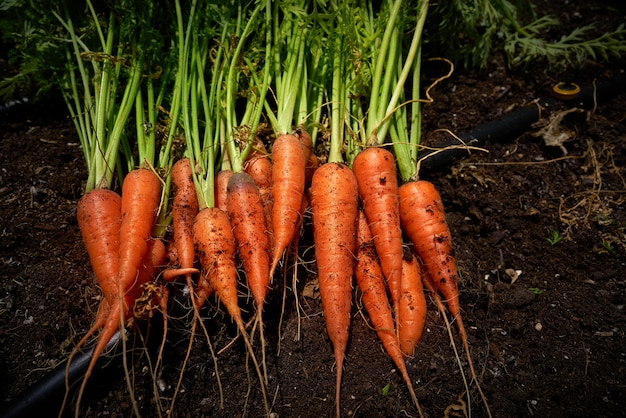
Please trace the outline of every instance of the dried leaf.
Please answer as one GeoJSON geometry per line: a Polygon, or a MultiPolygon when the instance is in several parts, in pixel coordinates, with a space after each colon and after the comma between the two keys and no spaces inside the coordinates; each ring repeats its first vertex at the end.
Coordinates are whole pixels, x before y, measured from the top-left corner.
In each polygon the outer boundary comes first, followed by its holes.
{"type": "Polygon", "coordinates": [[[569,153],[563,144],[576,136],[576,132],[572,130],[562,127],[561,123],[564,117],[569,114],[575,112],[584,112],[584,110],[579,108],[571,108],[571,109],[559,111],[551,115],[548,123],[532,135],[538,137],[542,137],[546,146],[558,146],[563,152],[565,156],[569,153]]]}

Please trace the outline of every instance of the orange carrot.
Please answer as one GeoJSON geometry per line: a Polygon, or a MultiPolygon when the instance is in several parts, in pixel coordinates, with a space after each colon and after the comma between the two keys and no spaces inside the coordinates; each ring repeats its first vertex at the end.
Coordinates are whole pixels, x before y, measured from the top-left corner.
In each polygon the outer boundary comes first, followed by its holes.
{"type": "Polygon", "coordinates": [[[227,205],[228,215],[231,221],[235,238],[239,249],[239,253],[250,289],[254,297],[258,310],[262,311],[269,288],[269,265],[270,261],[269,254],[270,249],[263,207],[258,187],[250,175],[242,172],[233,174],[228,182],[227,205]]]}
{"type": "Polygon", "coordinates": [[[148,242],[148,251],[138,271],[136,280],[133,286],[126,292],[124,297],[126,306],[128,310],[125,315],[125,319],[128,319],[131,315],[135,301],[142,295],[143,291],[142,285],[151,282],[155,277],[159,269],[164,266],[167,250],[165,245],[161,239],[150,239],[148,242]]]}
{"type": "Polygon", "coordinates": [[[120,237],[119,233],[121,222],[121,197],[116,192],[106,189],[94,189],[83,196],[78,203],[77,210],[77,218],[84,245],[89,256],[92,268],[107,300],[111,301],[118,298],[118,288],[115,282],[118,273],[120,237]]]}
{"type": "Polygon", "coordinates": [[[124,180],[122,191],[122,221],[120,229],[120,243],[119,256],[120,260],[118,280],[120,298],[134,283],[139,269],[144,258],[148,251],[148,242],[160,203],[161,193],[161,183],[159,178],[151,169],[139,168],[128,173],[124,180]]]}
{"type": "Polygon", "coordinates": [[[265,344],[263,329],[262,313],[270,284],[270,242],[266,225],[266,219],[262,200],[259,189],[252,177],[246,173],[241,172],[232,174],[228,184],[227,199],[228,215],[231,221],[238,248],[239,257],[242,263],[248,286],[255,300],[256,312],[255,328],[259,326],[263,357],[262,361],[265,379],[268,383],[267,373],[265,365],[265,344]]]}
{"type": "Polygon", "coordinates": [[[259,141],[256,149],[248,158],[244,164],[244,171],[251,176],[258,187],[264,209],[266,226],[271,241],[273,224],[272,221],[272,208],[273,204],[272,189],[273,185],[272,170],[272,162],[262,142],[259,141]]]}
{"type": "Polygon", "coordinates": [[[199,204],[195,187],[192,175],[192,170],[189,158],[182,158],[175,163],[172,168],[172,191],[173,195],[172,210],[172,215],[173,237],[179,268],[170,269],[163,274],[163,278],[167,281],[173,280],[177,277],[181,276],[185,276],[189,288],[193,289],[192,279],[191,275],[199,271],[194,267],[195,259],[194,245],[192,235],[192,227],[196,216],[199,211],[199,204]]]}
{"type": "Polygon", "coordinates": [[[302,215],[300,211],[305,187],[305,176],[306,162],[300,141],[293,135],[285,134],[279,136],[273,144],[273,168],[272,172],[273,184],[272,192],[273,198],[272,218],[273,226],[273,248],[272,252],[273,258],[269,276],[273,276],[275,269],[285,250],[295,238],[300,220],[302,215]]]}
{"type": "Polygon", "coordinates": [[[397,316],[399,303],[403,253],[402,244],[402,230],[400,225],[398,188],[395,159],[392,153],[385,149],[376,147],[372,147],[361,151],[354,160],[352,167],[356,176],[365,214],[371,230],[383,273],[386,279],[394,310],[397,316]]]}
{"type": "Polygon", "coordinates": [[[459,295],[457,286],[458,278],[457,266],[452,245],[452,238],[448,227],[441,197],[433,184],[423,180],[405,183],[399,188],[400,200],[400,217],[403,229],[408,237],[412,241],[415,250],[422,260],[428,274],[427,278],[432,281],[433,287],[442,294],[454,319],[458,321],[459,327],[463,329],[460,313],[459,295]]]}
{"type": "Polygon", "coordinates": [[[182,268],[189,268],[193,267],[195,259],[194,247],[192,235],[192,227],[196,216],[199,211],[199,203],[195,187],[192,176],[192,170],[189,158],[184,158],[177,161],[172,168],[172,190],[173,194],[172,211],[172,221],[174,229],[174,239],[177,250],[178,260],[182,268]]]}
{"type": "MultiPolygon", "coordinates": [[[[118,273],[119,259],[119,232],[121,224],[121,197],[116,193],[107,189],[94,189],[83,196],[78,203],[77,210],[77,219],[85,247],[89,256],[91,265],[104,295],[99,307],[94,324],[73,350],[68,360],[68,367],[77,352],[98,329],[104,327],[111,312],[112,303],[118,300],[118,288],[115,281],[118,273]]],[[[101,341],[107,337],[100,336],[101,341]]],[[[110,337],[104,344],[108,344],[110,337]]]]}
{"type": "Polygon", "coordinates": [[[226,211],[226,205],[227,187],[228,181],[230,177],[234,173],[230,170],[220,170],[215,177],[215,186],[214,190],[215,194],[215,206],[219,208],[224,211],[226,211]]]}
{"type": "Polygon", "coordinates": [[[422,273],[419,262],[408,250],[403,259],[401,286],[401,294],[399,302],[397,324],[400,347],[403,353],[407,355],[413,355],[416,345],[421,339],[426,321],[426,300],[422,283],[422,273]]]}
{"type": "Polygon", "coordinates": [[[272,163],[270,158],[263,143],[259,141],[254,151],[249,155],[244,164],[244,171],[252,177],[259,188],[262,197],[264,202],[268,199],[271,199],[271,191],[273,183],[272,176],[272,163]]]}
{"type": "Polygon", "coordinates": [[[211,286],[237,324],[241,321],[241,314],[237,297],[237,273],[235,261],[236,245],[231,223],[226,212],[214,207],[202,209],[197,215],[193,225],[192,233],[196,254],[203,268],[205,275],[211,286]]]}
{"type": "Polygon", "coordinates": [[[237,278],[237,269],[235,260],[236,248],[236,242],[231,223],[227,213],[216,207],[208,207],[200,210],[194,222],[192,232],[197,256],[204,271],[201,276],[207,280],[219,299],[235,322],[245,342],[259,376],[266,414],[269,414],[269,410],[263,377],[261,373],[243,321],[238,301],[237,278]]]}
{"type": "Polygon", "coordinates": [[[354,173],[343,163],[328,163],[321,166],[314,174],[310,190],[315,251],[320,292],[328,334],[333,345],[337,367],[336,386],[336,415],[340,417],[340,390],[343,364],[349,336],[352,290],[351,280],[353,275],[354,257],[356,246],[356,224],[358,212],[358,191],[354,173]]]}
{"type": "Polygon", "coordinates": [[[420,180],[403,184],[399,189],[400,201],[400,216],[402,227],[408,237],[412,241],[415,250],[424,264],[426,271],[425,279],[429,282],[432,288],[442,295],[453,318],[456,322],[467,357],[471,375],[476,384],[489,417],[491,414],[486,399],[478,382],[470,352],[467,334],[462,320],[459,300],[457,263],[454,254],[451,234],[446,219],[443,203],[439,193],[433,184],[427,181],[420,180]]]}
{"type": "Polygon", "coordinates": [[[424,416],[418,401],[405,363],[403,354],[398,345],[398,338],[394,326],[394,320],[387,296],[387,292],[381,267],[376,254],[369,225],[368,225],[363,211],[359,211],[357,242],[357,260],[355,268],[355,277],[362,294],[361,299],[370,319],[372,325],[388,354],[400,372],[408,388],[414,403],[419,412],[420,416],[424,416]]]}

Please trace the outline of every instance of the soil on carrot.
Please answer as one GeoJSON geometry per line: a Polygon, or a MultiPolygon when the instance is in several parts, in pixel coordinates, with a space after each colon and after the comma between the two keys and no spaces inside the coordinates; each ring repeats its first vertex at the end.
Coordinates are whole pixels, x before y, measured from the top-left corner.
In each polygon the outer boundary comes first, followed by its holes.
{"type": "MultiPolygon", "coordinates": [[[[467,158],[425,176],[437,185],[445,203],[461,273],[460,298],[476,369],[493,416],[620,417],[626,407],[626,281],[626,94],[597,104],[596,108],[570,112],[552,130],[542,130],[556,113],[576,107],[571,101],[543,111],[538,124],[517,138],[494,138],[467,158]],[[554,135],[562,139],[561,146],[545,144],[554,135]]],[[[91,325],[101,295],[82,244],[76,220],[76,206],[86,179],[84,160],[74,129],[61,102],[53,101],[35,105],[13,106],[0,114],[0,260],[0,394],[4,408],[64,362],[72,348],[91,325]]],[[[177,389],[173,417],[261,416],[264,412],[258,380],[234,325],[214,299],[200,312],[214,348],[219,351],[216,371],[203,331],[197,332],[189,359],[183,369],[192,319],[183,283],[172,286],[169,329],[160,368],[153,370],[163,334],[161,315],[156,309],[150,320],[137,320],[127,340],[129,378],[139,410],[145,417],[166,414],[177,389]]],[[[274,417],[318,417],[334,415],[335,366],[317,289],[309,220],[300,242],[300,263],[295,271],[291,257],[276,281],[264,313],[267,340],[268,398],[274,417]]],[[[510,71],[499,56],[484,71],[470,72],[457,68],[451,77],[432,90],[433,103],[424,106],[424,142],[433,146],[453,133],[460,134],[549,95],[553,85],[565,78],[582,86],[623,75],[624,61],[589,63],[584,70],[551,77],[538,68],[530,72],[510,71]]],[[[344,417],[418,416],[406,386],[369,325],[355,291],[351,334],[343,376],[341,405],[344,417]]],[[[486,416],[486,411],[467,373],[467,365],[454,324],[452,329],[460,359],[456,359],[443,319],[430,299],[426,330],[414,356],[406,360],[421,406],[429,416],[486,416]],[[464,378],[471,387],[466,395],[464,378]]],[[[83,400],[83,416],[132,416],[131,398],[119,353],[94,376],[83,400]]],[[[595,21],[600,32],[624,23],[624,13],[580,1],[568,2],[538,2],[560,16],[565,31],[595,21]]],[[[253,316],[253,303],[243,286],[241,303],[249,319],[253,316]]],[[[426,64],[424,76],[434,79],[448,69],[426,64]]],[[[44,404],[44,412],[56,417],[55,399],[44,404]]]]}

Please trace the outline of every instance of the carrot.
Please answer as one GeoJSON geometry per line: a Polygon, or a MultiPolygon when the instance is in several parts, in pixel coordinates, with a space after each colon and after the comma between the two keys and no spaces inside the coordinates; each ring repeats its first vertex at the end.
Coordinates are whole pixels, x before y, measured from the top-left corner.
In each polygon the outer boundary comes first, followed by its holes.
{"type": "Polygon", "coordinates": [[[262,361],[266,384],[267,380],[267,374],[265,366],[265,343],[263,335],[263,329],[262,312],[269,289],[270,283],[270,242],[266,225],[266,221],[263,204],[259,189],[253,178],[247,173],[240,172],[232,175],[228,183],[227,200],[228,215],[231,221],[235,238],[237,243],[239,256],[242,262],[248,286],[254,298],[257,310],[256,314],[255,327],[259,324],[263,357],[262,361]]]}
{"type": "Polygon", "coordinates": [[[173,202],[172,205],[172,221],[174,229],[174,237],[179,263],[182,268],[188,268],[193,267],[195,259],[194,246],[192,235],[192,227],[196,216],[199,211],[199,204],[192,176],[192,170],[189,158],[182,158],[175,163],[172,169],[173,202]]]}
{"type": "Polygon", "coordinates": [[[89,257],[92,268],[107,300],[111,301],[118,298],[118,288],[114,280],[118,275],[120,238],[119,233],[121,222],[121,196],[110,189],[94,189],[83,196],[78,203],[77,210],[77,218],[83,241],[89,257]]]}
{"type": "Polygon", "coordinates": [[[401,285],[401,294],[399,302],[398,316],[397,320],[399,341],[402,352],[406,355],[412,356],[417,344],[421,339],[426,321],[426,300],[422,283],[422,273],[419,262],[408,250],[403,259],[401,285]]]}
{"type": "Polygon", "coordinates": [[[432,288],[442,295],[453,318],[456,322],[467,357],[471,375],[476,384],[489,416],[491,416],[490,410],[477,378],[470,352],[467,334],[461,315],[458,286],[458,272],[456,260],[454,253],[451,234],[447,222],[444,208],[440,194],[432,183],[424,180],[419,180],[406,183],[399,187],[400,205],[400,217],[402,228],[414,245],[414,249],[420,257],[426,269],[426,279],[432,288]]]}
{"type": "Polygon", "coordinates": [[[226,211],[226,205],[227,187],[230,176],[233,174],[232,170],[220,170],[215,177],[215,189],[214,187],[215,195],[215,206],[219,208],[224,211],[226,211]]]}
{"type": "Polygon", "coordinates": [[[273,186],[272,190],[273,200],[272,216],[273,246],[273,258],[270,271],[271,278],[285,250],[295,238],[300,220],[302,215],[300,211],[305,187],[305,178],[306,160],[299,140],[294,135],[284,134],[278,137],[274,143],[272,151],[273,164],[272,168],[273,186]]]}
{"type": "Polygon", "coordinates": [[[371,232],[363,211],[359,211],[357,241],[357,260],[355,268],[355,277],[362,294],[361,300],[368,314],[373,327],[382,343],[384,348],[400,372],[408,388],[414,403],[421,417],[423,414],[415,393],[406,365],[403,354],[398,344],[398,338],[395,331],[393,315],[389,303],[383,274],[372,240],[371,232]]]}
{"type": "Polygon", "coordinates": [[[353,161],[352,168],[356,176],[365,214],[373,236],[374,242],[391,297],[392,305],[397,317],[401,283],[403,250],[402,245],[402,230],[400,225],[398,187],[396,172],[396,166],[393,154],[388,150],[377,147],[371,147],[360,152],[353,161]]]}
{"type": "Polygon", "coordinates": [[[193,288],[191,275],[199,271],[194,267],[195,259],[194,243],[192,236],[192,227],[196,216],[199,211],[199,204],[195,187],[192,176],[192,170],[189,158],[182,158],[175,163],[172,168],[172,191],[173,195],[172,210],[172,215],[173,237],[177,258],[180,268],[166,271],[163,276],[166,281],[172,280],[176,277],[182,275],[186,277],[187,284],[191,290],[193,288]]]}
{"type": "Polygon", "coordinates": [[[205,208],[200,211],[196,217],[193,226],[192,234],[194,241],[196,253],[205,273],[206,277],[210,282],[211,286],[237,324],[241,321],[241,314],[237,298],[237,272],[235,262],[236,245],[230,221],[226,213],[218,208],[205,208]]]}
{"type": "Polygon", "coordinates": [[[428,274],[427,279],[431,281],[435,289],[442,294],[454,319],[458,321],[459,327],[463,328],[461,318],[458,289],[457,285],[458,279],[457,265],[453,250],[451,234],[447,224],[443,205],[440,195],[433,184],[423,180],[403,184],[399,189],[400,199],[400,217],[403,229],[408,237],[412,241],[415,250],[422,260],[428,274]]]}
{"type": "Polygon", "coordinates": [[[340,389],[343,365],[349,334],[352,290],[351,281],[353,275],[354,257],[356,246],[356,224],[358,212],[358,193],[356,180],[352,171],[343,163],[328,163],[321,166],[314,174],[310,188],[314,241],[320,291],[328,335],[333,345],[335,358],[337,365],[336,388],[336,415],[340,417],[340,389]]]}
{"type": "Polygon", "coordinates": [[[122,221],[120,229],[120,237],[118,286],[120,298],[132,286],[135,281],[137,273],[148,250],[148,242],[160,203],[161,193],[161,183],[159,178],[151,169],[139,168],[128,173],[124,180],[122,191],[122,221]]]}
{"type": "Polygon", "coordinates": [[[192,232],[196,254],[204,271],[202,275],[208,282],[236,324],[248,349],[259,376],[266,414],[269,414],[264,382],[246,330],[238,303],[237,280],[237,269],[235,261],[236,247],[236,242],[231,223],[227,213],[216,207],[207,207],[199,211],[194,222],[192,232]]]}
{"type": "MultiPolygon", "coordinates": [[[[203,276],[199,278],[196,291],[194,291],[194,284],[192,280],[192,275],[200,272],[195,266],[195,249],[193,235],[193,226],[199,211],[199,202],[193,178],[192,168],[190,159],[185,157],[180,159],[173,165],[171,174],[172,178],[172,190],[173,194],[172,211],[173,241],[176,248],[177,262],[178,266],[167,270],[163,274],[164,280],[169,281],[184,275],[188,289],[191,293],[191,298],[194,314],[188,349],[188,354],[191,349],[195,336],[197,325],[200,319],[199,310],[203,305],[212,292],[212,290],[203,276]]],[[[178,387],[182,378],[187,359],[185,358],[176,390],[170,401],[170,408],[173,408],[178,392],[178,387]]],[[[212,347],[209,340],[209,346],[212,352],[212,347]]]]}
{"type": "MultiPolygon", "coordinates": [[[[85,194],[77,204],[77,218],[83,241],[90,259],[91,266],[105,297],[101,301],[94,323],[70,354],[67,365],[68,369],[73,359],[80,349],[97,330],[104,327],[112,311],[112,304],[118,300],[118,289],[115,282],[118,273],[119,259],[119,232],[121,224],[121,197],[116,193],[107,189],[94,189],[85,194]]],[[[102,351],[115,332],[104,335],[100,335],[99,339],[102,343],[102,351]]],[[[59,415],[62,414],[67,398],[69,387],[66,373],[66,393],[59,415]]],[[[94,352],[93,358],[97,358],[101,353],[94,352]]]]}
{"type": "Polygon", "coordinates": [[[270,261],[269,254],[270,248],[262,202],[259,189],[251,176],[245,173],[236,173],[231,176],[228,184],[227,203],[228,215],[231,221],[235,238],[239,249],[239,253],[250,289],[253,295],[258,309],[262,310],[269,288],[269,265],[270,261]]]}
{"type": "Polygon", "coordinates": [[[142,295],[143,291],[142,286],[152,281],[156,275],[160,267],[164,266],[167,250],[165,245],[161,239],[148,239],[148,251],[138,271],[136,280],[133,286],[126,292],[124,297],[127,310],[125,313],[125,319],[127,319],[131,316],[132,310],[136,300],[142,295]]]}
{"type": "Polygon", "coordinates": [[[271,191],[273,183],[272,176],[272,162],[263,144],[260,140],[254,150],[248,157],[245,162],[243,167],[244,171],[252,177],[259,188],[263,201],[271,199],[271,191]]]}
{"type": "Polygon", "coordinates": [[[273,185],[272,170],[272,162],[262,142],[259,141],[256,149],[248,158],[244,164],[244,171],[251,176],[258,187],[264,209],[266,227],[271,241],[272,234],[272,208],[273,204],[272,189],[273,185]]]}

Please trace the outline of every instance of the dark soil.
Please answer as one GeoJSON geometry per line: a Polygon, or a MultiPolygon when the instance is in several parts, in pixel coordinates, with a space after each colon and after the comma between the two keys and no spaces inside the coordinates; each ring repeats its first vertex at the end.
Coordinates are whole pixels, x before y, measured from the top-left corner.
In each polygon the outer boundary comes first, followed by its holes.
{"type": "MultiPolygon", "coordinates": [[[[476,371],[494,417],[622,417],[626,408],[626,281],[626,95],[618,95],[594,108],[566,115],[557,131],[569,135],[563,147],[545,145],[537,125],[516,138],[493,138],[468,158],[426,175],[442,191],[461,273],[460,298],[476,371]]],[[[76,133],[60,102],[15,107],[0,114],[0,366],[2,402],[7,405],[62,363],[92,323],[100,295],[76,222],[76,204],[87,176],[76,133]]],[[[311,263],[298,268],[297,309],[290,271],[287,282],[279,278],[265,312],[268,343],[268,397],[275,417],[318,417],[334,415],[335,366],[319,299],[314,291],[315,266],[311,263]]],[[[216,371],[202,331],[197,334],[174,405],[174,417],[263,415],[258,382],[240,338],[227,348],[238,332],[214,300],[201,312],[215,348],[220,351],[218,367],[225,407],[221,410],[216,371]]],[[[549,95],[552,86],[564,78],[555,78],[538,69],[530,73],[510,71],[498,56],[484,71],[469,72],[459,69],[432,92],[434,102],[424,108],[424,131],[428,145],[450,136],[436,131],[442,128],[460,134],[549,95]]],[[[355,292],[353,321],[342,386],[342,412],[345,417],[418,416],[405,384],[362,315],[360,302],[355,292]]],[[[133,392],[143,416],[157,416],[153,382],[157,378],[159,403],[166,409],[172,399],[189,340],[190,316],[182,285],[174,285],[170,328],[161,367],[151,375],[163,331],[159,313],[155,314],[148,329],[144,320],[129,334],[136,349],[128,354],[133,392]]],[[[463,378],[442,318],[429,298],[427,329],[414,357],[406,358],[419,400],[429,416],[487,416],[475,385],[470,386],[470,405],[465,397],[463,378]]],[[[93,378],[83,403],[83,416],[132,416],[131,399],[118,354],[93,378]]],[[[580,1],[551,2],[550,9],[562,16],[564,31],[595,20],[606,31],[625,21],[623,12],[580,1]]],[[[623,74],[624,60],[589,64],[584,69],[562,75],[583,86],[623,74]]],[[[300,250],[303,260],[311,261],[310,228],[307,224],[300,250]]],[[[46,402],[38,416],[56,416],[58,396],[46,402]]],[[[543,110],[541,121],[575,105],[574,101],[543,110]]],[[[453,325],[460,362],[467,377],[467,363],[453,325]]],[[[425,66],[426,77],[436,78],[442,68],[425,66]]],[[[242,306],[252,313],[251,301],[242,297],[242,306]]]]}

